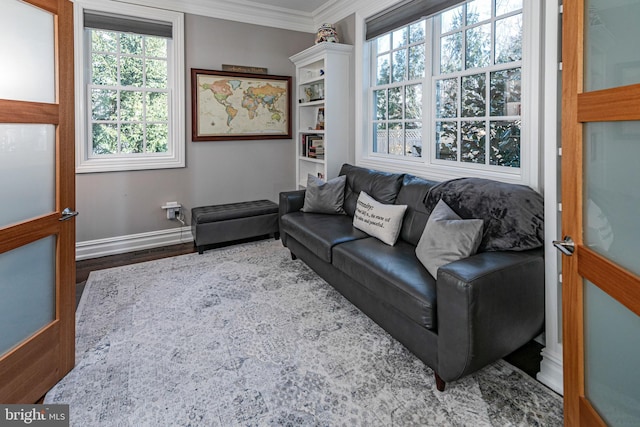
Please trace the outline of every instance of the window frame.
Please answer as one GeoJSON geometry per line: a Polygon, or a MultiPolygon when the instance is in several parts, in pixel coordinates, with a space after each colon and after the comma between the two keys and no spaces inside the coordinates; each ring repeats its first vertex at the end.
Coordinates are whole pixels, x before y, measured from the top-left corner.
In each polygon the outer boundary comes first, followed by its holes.
{"type": "Polygon", "coordinates": [[[75,48],[76,134],[76,173],[111,172],[118,171],[147,170],[185,167],[185,116],[184,112],[185,96],[184,77],[185,73],[184,46],[184,17],[182,13],[110,1],[82,0],[74,3],[75,48]],[[104,155],[98,156],[93,154],[90,136],[91,116],[91,101],[89,89],[90,83],[87,79],[90,74],[90,39],[86,40],[91,32],[84,27],[84,9],[99,12],[114,13],[134,19],[159,21],[171,23],[172,29],[172,38],[167,44],[168,77],[167,81],[169,104],[168,120],[169,124],[168,149],[166,153],[150,153],[130,155],[104,155]]]}
{"type": "MultiPolygon", "coordinates": [[[[356,21],[356,32],[363,36],[355,42],[357,50],[363,59],[361,63],[356,62],[356,85],[362,89],[362,97],[356,108],[356,119],[363,125],[356,127],[356,165],[395,172],[405,172],[440,181],[461,177],[480,177],[528,185],[537,190],[542,186],[539,180],[541,163],[540,158],[540,140],[541,112],[539,107],[542,96],[540,89],[541,64],[542,4],[540,0],[524,0],[522,11],[522,59],[519,64],[521,68],[521,127],[520,168],[486,165],[480,165],[464,162],[432,161],[435,144],[435,139],[431,137],[434,119],[435,88],[432,86],[434,78],[439,74],[434,72],[434,57],[433,50],[439,49],[439,41],[434,40],[434,18],[427,19],[427,38],[432,39],[426,43],[433,51],[427,50],[428,73],[423,90],[423,146],[422,157],[418,158],[388,155],[373,152],[373,88],[372,84],[374,53],[370,42],[365,40],[366,27],[365,22],[366,16],[361,16],[356,21]]],[[[487,69],[475,69],[482,72],[487,69]]]]}

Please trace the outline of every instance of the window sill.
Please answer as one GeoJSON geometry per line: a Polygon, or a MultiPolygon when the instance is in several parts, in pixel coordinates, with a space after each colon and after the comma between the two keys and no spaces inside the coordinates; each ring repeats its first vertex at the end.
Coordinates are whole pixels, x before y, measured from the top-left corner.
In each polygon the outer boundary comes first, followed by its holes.
{"type": "Polygon", "coordinates": [[[76,174],[87,173],[112,172],[127,171],[164,169],[185,167],[185,163],[184,158],[179,159],[175,158],[147,158],[141,159],[102,159],[78,160],[76,167],[76,174]]]}
{"type": "Polygon", "coordinates": [[[363,167],[397,173],[406,173],[437,181],[442,181],[464,177],[473,177],[490,179],[509,183],[531,185],[523,180],[521,168],[511,168],[507,171],[490,170],[471,168],[455,165],[432,164],[426,163],[426,158],[416,162],[416,158],[407,159],[397,158],[390,158],[370,155],[356,160],[357,165],[363,167]]]}

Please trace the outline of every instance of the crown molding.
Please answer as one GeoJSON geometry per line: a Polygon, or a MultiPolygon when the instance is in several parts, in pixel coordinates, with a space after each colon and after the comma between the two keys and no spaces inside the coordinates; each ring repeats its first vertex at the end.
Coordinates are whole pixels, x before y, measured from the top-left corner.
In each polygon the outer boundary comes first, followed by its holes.
{"type": "Polygon", "coordinates": [[[310,33],[315,33],[322,23],[335,23],[354,13],[358,13],[365,18],[381,11],[397,3],[402,0],[331,0],[310,13],[256,3],[249,0],[236,0],[232,2],[225,0],[113,0],[116,2],[140,5],[240,22],[310,33]]]}
{"type": "Polygon", "coordinates": [[[272,6],[265,5],[245,0],[235,0],[231,2],[223,0],[116,0],[117,2],[141,5],[198,15],[252,24],[311,33],[315,33],[317,29],[313,17],[313,13],[309,13],[272,6]]]}
{"type": "Polygon", "coordinates": [[[335,23],[355,13],[365,18],[373,15],[401,1],[402,0],[358,0],[354,1],[344,0],[337,0],[326,7],[318,8],[313,14],[314,25],[317,29],[324,22],[335,23]]]}

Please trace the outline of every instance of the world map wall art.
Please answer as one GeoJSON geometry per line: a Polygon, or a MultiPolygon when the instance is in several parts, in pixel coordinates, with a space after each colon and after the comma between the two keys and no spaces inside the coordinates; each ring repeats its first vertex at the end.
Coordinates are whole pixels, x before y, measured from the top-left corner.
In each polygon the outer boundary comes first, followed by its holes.
{"type": "Polygon", "coordinates": [[[291,113],[291,76],[282,76],[196,69],[191,69],[192,101],[192,141],[279,139],[288,139],[292,136],[291,113]]]}

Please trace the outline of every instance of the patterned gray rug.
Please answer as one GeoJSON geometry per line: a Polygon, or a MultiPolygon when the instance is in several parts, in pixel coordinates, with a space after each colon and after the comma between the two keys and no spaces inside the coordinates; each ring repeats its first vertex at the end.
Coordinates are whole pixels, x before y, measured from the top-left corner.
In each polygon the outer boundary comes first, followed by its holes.
{"type": "Polygon", "coordinates": [[[445,393],[436,391],[432,371],[301,262],[292,260],[279,241],[269,240],[110,269],[91,273],[77,312],[77,345],[76,368],[48,393],[44,403],[70,403],[72,426],[189,426],[261,426],[276,425],[449,426],[562,425],[562,398],[505,362],[499,361],[476,374],[448,384],[445,393]]]}

